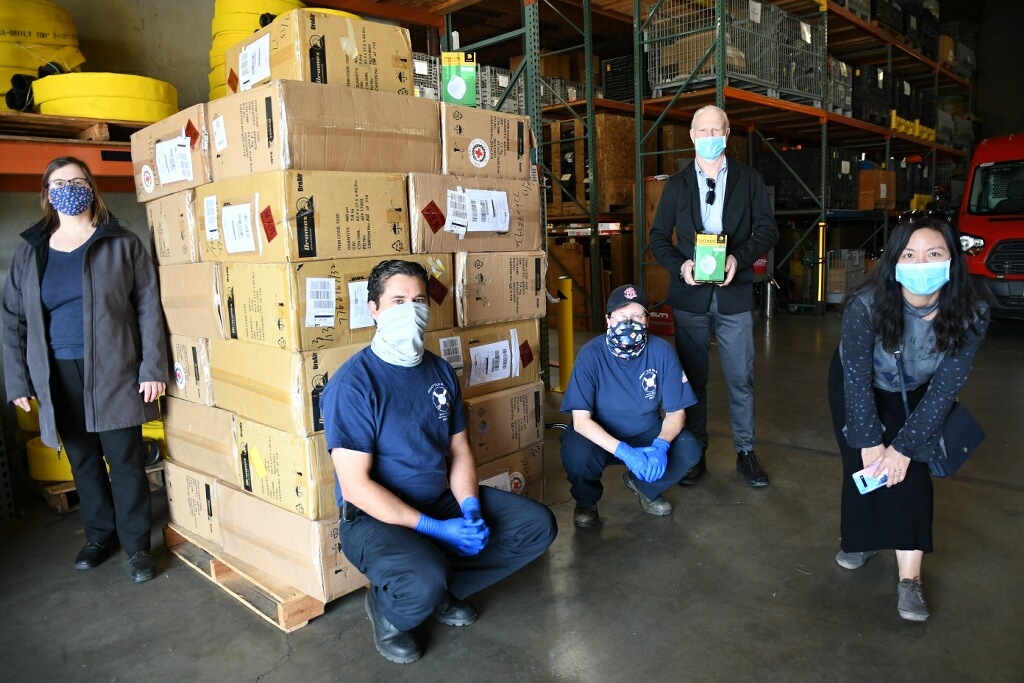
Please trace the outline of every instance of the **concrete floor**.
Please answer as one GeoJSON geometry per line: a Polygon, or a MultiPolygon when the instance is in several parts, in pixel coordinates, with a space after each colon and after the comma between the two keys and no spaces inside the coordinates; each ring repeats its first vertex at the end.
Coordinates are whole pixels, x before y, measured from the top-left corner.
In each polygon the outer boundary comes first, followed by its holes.
{"type": "MultiPolygon", "coordinates": [[[[559,464],[557,431],[548,431],[546,499],[559,521],[560,534],[548,554],[506,581],[473,598],[482,616],[471,628],[453,629],[431,621],[418,630],[427,650],[421,661],[405,667],[385,662],[374,649],[361,591],[329,604],[326,613],[292,634],[281,633],[163,550],[159,532],[166,518],[166,504],[155,494],[154,544],[161,572],[152,583],[131,585],[122,558],[85,573],[73,570],[73,557],[83,542],[77,514],[56,516],[35,499],[27,500],[24,518],[0,530],[0,680],[394,681],[605,681],[1024,680],[1024,597],[1018,584],[1024,551],[1024,468],[1017,429],[1024,413],[1024,323],[994,323],[962,397],[989,431],[986,443],[956,479],[936,482],[935,553],[925,560],[924,582],[933,617],[925,624],[904,623],[896,613],[896,567],[892,553],[881,554],[855,573],[837,567],[840,467],[828,417],[825,390],[826,366],[838,340],[839,318],[782,315],[757,323],[758,452],[773,481],[768,489],[751,490],[736,477],[724,393],[717,364],[712,373],[710,474],[698,487],[669,491],[676,512],[668,518],[646,517],[621,482],[621,467],[606,471],[601,527],[577,531],[571,524],[573,505],[559,464]]],[[[559,394],[548,395],[548,422],[558,421],[559,394]]]]}

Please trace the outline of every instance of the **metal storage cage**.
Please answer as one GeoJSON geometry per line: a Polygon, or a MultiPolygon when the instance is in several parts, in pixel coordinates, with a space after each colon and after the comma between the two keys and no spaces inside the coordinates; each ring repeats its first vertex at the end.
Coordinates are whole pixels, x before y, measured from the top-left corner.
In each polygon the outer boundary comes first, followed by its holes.
{"type": "Polygon", "coordinates": [[[441,90],[439,58],[423,53],[413,53],[413,74],[414,92],[416,96],[434,100],[441,100],[441,90]]]}
{"type": "Polygon", "coordinates": [[[853,76],[853,70],[851,66],[842,61],[829,56],[827,60],[828,72],[828,96],[827,101],[829,110],[852,118],[853,76]]]}
{"type": "Polygon", "coordinates": [[[826,37],[824,24],[810,24],[795,16],[778,9],[773,5],[765,8],[770,10],[770,14],[779,16],[778,27],[779,53],[779,74],[778,81],[780,92],[795,95],[799,99],[808,98],[814,101],[815,106],[820,106],[825,94],[826,72],[826,37]]]}
{"type": "MultiPolygon", "coordinates": [[[[605,98],[618,101],[634,103],[634,72],[633,55],[630,55],[602,60],[601,64],[602,82],[602,89],[605,98]]],[[[649,80],[645,78],[642,84],[642,95],[645,99],[650,98],[652,93],[649,80]]],[[[644,63],[647,64],[646,53],[644,53],[644,63]]],[[[643,73],[647,71],[645,66],[643,73]]]]}
{"type": "MultiPolygon", "coordinates": [[[[490,110],[496,110],[497,103],[510,87],[512,71],[498,67],[480,66],[477,72],[477,98],[478,106],[490,110]]],[[[526,109],[524,79],[520,78],[512,87],[512,91],[505,99],[499,110],[507,113],[524,114],[526,109]]]]}
{"type": "Polygon", "coordinates": [[[838,304],[842,302],[844,296],[856,286],[866,275],[864,253],[863,249],[828,250],[826,262],[826,303],[833,304],[838,304]]]}

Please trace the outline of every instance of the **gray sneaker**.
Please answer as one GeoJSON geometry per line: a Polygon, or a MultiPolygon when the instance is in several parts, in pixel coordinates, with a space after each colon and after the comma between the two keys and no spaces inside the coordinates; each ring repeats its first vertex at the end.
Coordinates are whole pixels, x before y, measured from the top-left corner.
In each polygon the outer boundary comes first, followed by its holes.
{"type": "Polygon", "coordinates": [[[835,559],[837,563],[843,568],[852,570],[861,567],[868,559],[874,555],[878,551],[869,551],[848,553],[840,550],[835,559]]]}
{"type": "Polygon", "coordinates": [[[902,579],[898,585],[898,612],[903,619],[918,622],[922,622],[928,619],[930,615],[924,596],[921,582],[913,579],[902,579]]]}
{"type": "Polygon", "coordinates": [[[634,492],[638,497],[642,509],[645,513],[656,516],[665,516],[672,513],[672,506],[670,502],[661,496],[654,500],[650,499],[640,491],[637,485],[633,474],[627,470],[623,476],[623,480],[627,488],[634,492]]]}

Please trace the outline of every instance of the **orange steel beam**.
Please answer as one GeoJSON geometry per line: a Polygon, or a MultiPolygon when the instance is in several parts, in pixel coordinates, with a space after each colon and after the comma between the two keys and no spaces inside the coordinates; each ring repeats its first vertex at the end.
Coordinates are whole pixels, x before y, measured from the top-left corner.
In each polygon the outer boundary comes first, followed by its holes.
{"type": "Polygon", "coordinates": [[[134,192],[134,182],[129,143],[106,142],[102,143],[74,142],[63,140],[32,138],[0,137],[0,157],[3,161],[0,167],[0,191],[37,191],[40,187],[40,178],[48,163],[55,158],[68,155],[77,157],[86,163],[104,191],[134,192]]]}

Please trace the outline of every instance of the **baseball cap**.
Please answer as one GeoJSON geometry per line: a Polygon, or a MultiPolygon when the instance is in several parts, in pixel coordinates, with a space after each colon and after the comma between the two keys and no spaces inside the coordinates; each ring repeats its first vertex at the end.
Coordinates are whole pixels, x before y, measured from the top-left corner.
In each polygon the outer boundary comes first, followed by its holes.
{"type": "Polygon", "coordinates": [[[619,287],[612,291],[607,304],[606,314],[610,314],[628,304],[635,303],[641,305],[648,313],[648,301],[644,292],[633,284],[627,284],[619,287]]]}

